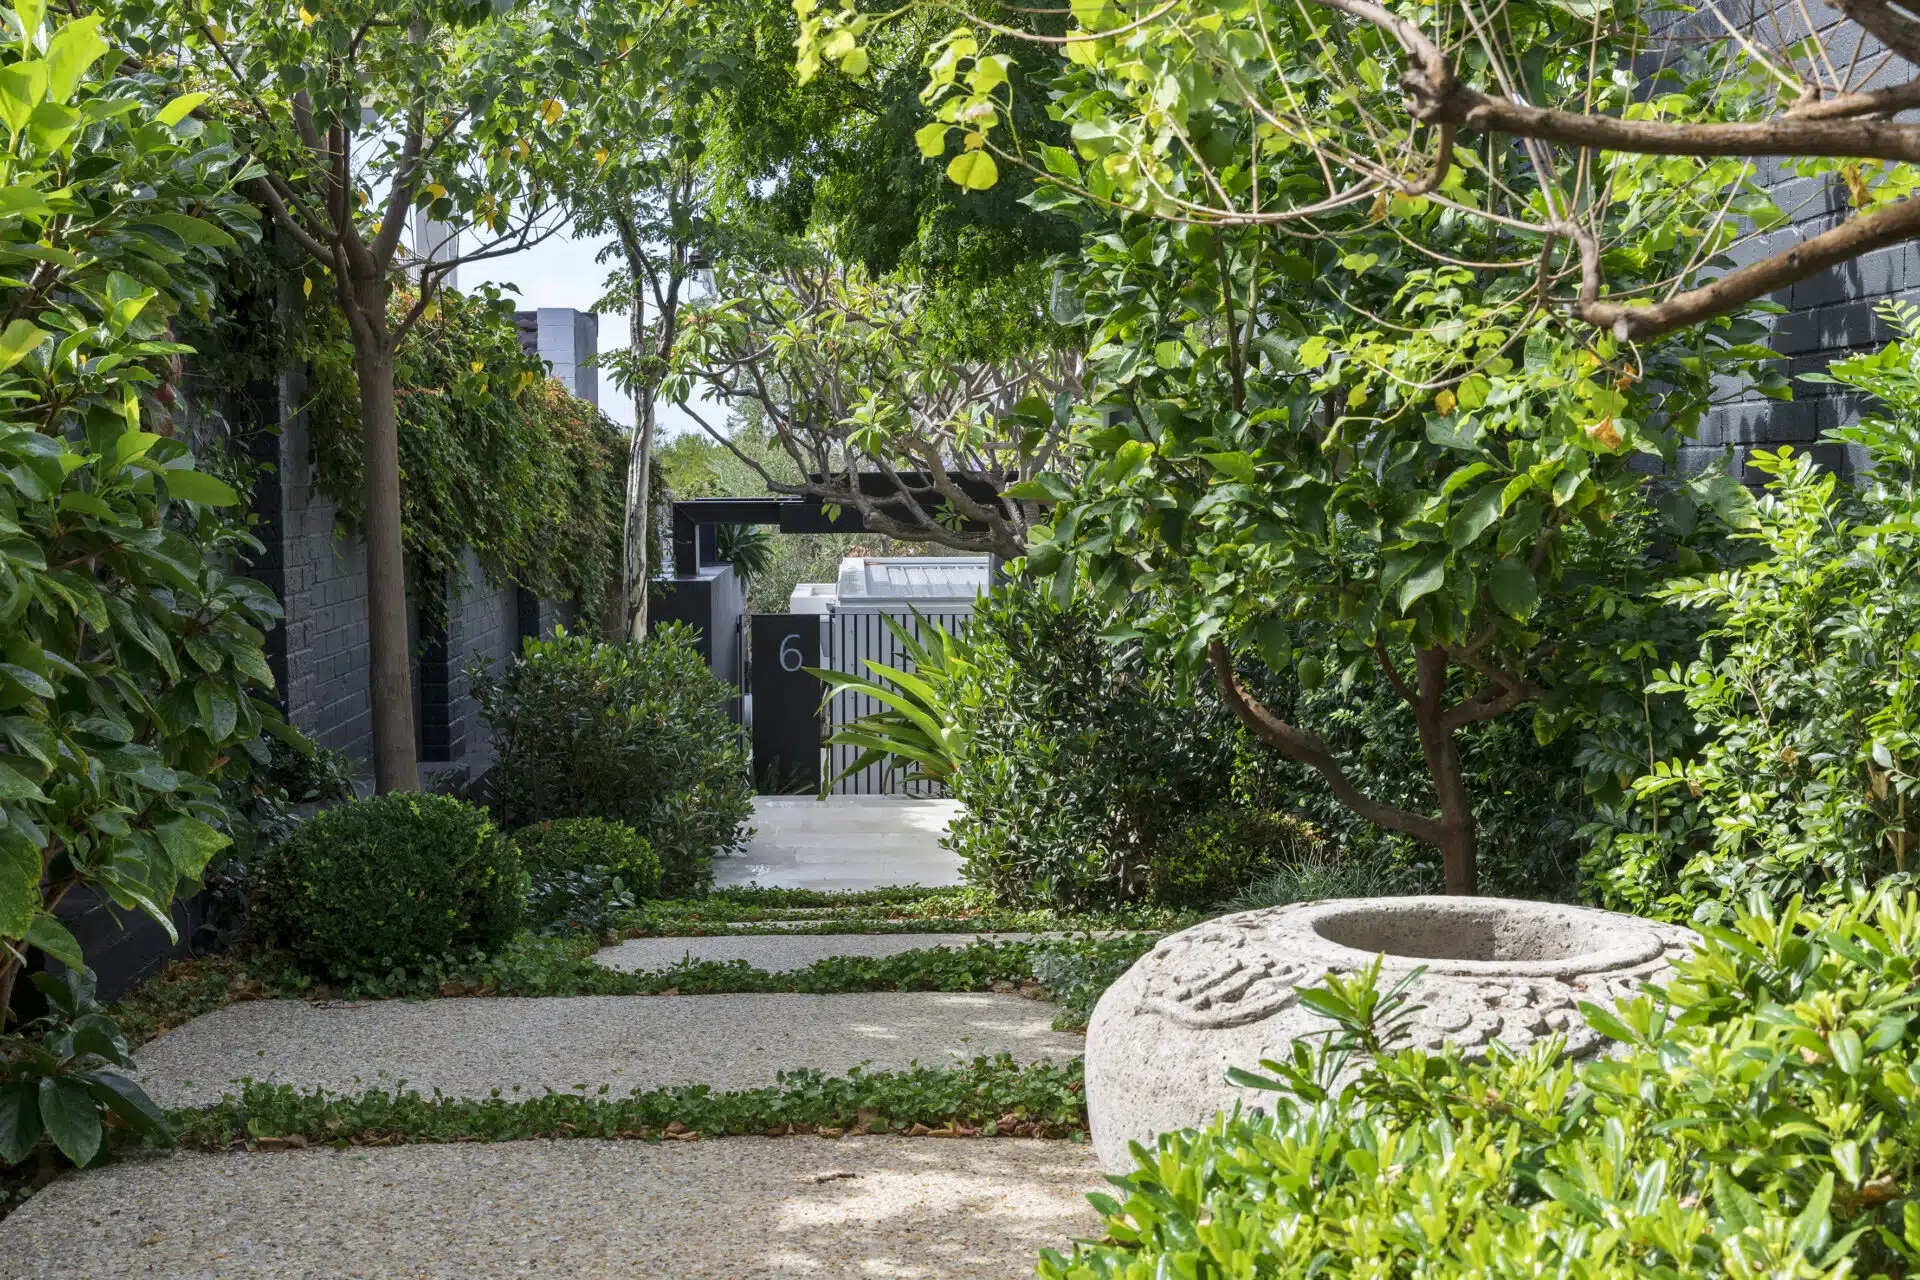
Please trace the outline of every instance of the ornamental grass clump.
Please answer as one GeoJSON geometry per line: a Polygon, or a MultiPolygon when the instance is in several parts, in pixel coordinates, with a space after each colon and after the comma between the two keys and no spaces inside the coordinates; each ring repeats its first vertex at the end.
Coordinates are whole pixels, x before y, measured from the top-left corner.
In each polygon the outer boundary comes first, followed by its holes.
{"type": "Polygon", "coordinates": [[[516,931],[522,918],[525,878],[517,849],[481,809],[448,796],[397,792],[328,809],[300,826],[264,863],[254,912],[266,942],[288,949],[316,976],[339,981],[423,969],[446,958],[496,952],[516,931]]]}
{"type": "Polygon", "coordinates": [[[1920,1033],[1915,1026],[1920,897],[1881,891],[1815,916],[1796,901],[1777,907],[1758,896],[1731,929],[1712,929],[1668,985],[1609,1011],[1583,1004],[1590,1025],[1619,1043],[1614,1054],[1568,1063],[1549,1042],[1517,1056],[1496,1047],[1488,1063],[1416,1051],[1381,1053],[1406,1005],[1363,973],[1302,996],[1340,1027],[1334,1041],[1235,1079],[1274,1090],[1265,1110],[1221,1117],[1204,1130],[1164,1134],[1111,1196],[1096,1196],[1108,1239],[1042,1261],[1043,1280],[1277,1277],[1698,1277],[1906,1275],[1920,1266],[1920,1033]]]}

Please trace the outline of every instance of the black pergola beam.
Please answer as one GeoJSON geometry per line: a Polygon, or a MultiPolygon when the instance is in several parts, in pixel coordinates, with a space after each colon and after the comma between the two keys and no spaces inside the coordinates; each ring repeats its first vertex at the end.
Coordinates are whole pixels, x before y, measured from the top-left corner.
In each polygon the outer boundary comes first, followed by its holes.
{"type": "MultiPolygon", "coordinates": [[[[825,504],[813,499],[794,496],[706,497],[678,500],[671,506],[674,568],[676,576],[693,577],[699,569],[699,527],[728,524],[772,526],[786,533],[859,533],[869,531],[857,506],[839,505],[830,519],[825,504]]],[[[861,494],[881,499],[881,512],[906,523],[914,518],[904,500],[887,497],[900,491],[885,473],[867,472],[858,476],[861,494]]],[[[990,482],[971,475],[956,478],[967,495],[982,504],[999,502],[997,490],[990,482]]],[[[900,474],[924,509],[936,500],[928,480],[917,472],[900,474]]],[[[986,532],[986,525],[968,520],[958,527],[965,532],[986,532]]]]}

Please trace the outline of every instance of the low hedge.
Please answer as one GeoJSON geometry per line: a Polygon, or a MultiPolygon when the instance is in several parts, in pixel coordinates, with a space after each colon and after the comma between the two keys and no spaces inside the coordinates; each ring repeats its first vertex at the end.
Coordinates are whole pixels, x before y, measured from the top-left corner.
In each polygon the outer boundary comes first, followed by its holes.
{"type": "Polygon", "coordinates": [[[1644,995],[1613,1013],[1583,1005],[1590,1024],[1622,1044],[1615,1055],[1569,1065],[1547,1044],[1480,1064],[1414,1051],[1363,1057],[1347,1084],[1328,1086],[1346,1054],[1382,1040],[1397,1003],[1372,991],[1367,975],[1333,982],[1313,999],[1343,1026],[1341,1042],[1266,1065],[1272,1110],[1225,1116],[1203,1130],[1164,1135],[1112,1196],[1095,1197],[1109,1238],[1042,1261],[1044,1280],[1266,1277],[1698,1277],[1903,1275],[1920,1268],[1920,1030],[1916,1030],[1920,898],[1881,893],[1819,916],[1757,902],[1730,929],[1712,930],[1662,994],[1644,995]]]}
{"type": "Polygon", "coordinates": [[[522,917],[525,880],[516,849],[480,809],[450,796],[397,792],[328,809],[301,825],[263,861],[253,915],[265,940],[290,951],[315,975],[337,980],[422,969],[449,957],[493,952],[514,936],[522,917]]]}
{"type": "Polygon", "coordinates": [[[515,832],[513,837],[529,874],[580,872],[601,868],[620,878],[635,898],[652,897],[658,890],[661,877],[660,860],[645,837],[624,823],[595,818],[579,818],[536,823],[515,832]]]}

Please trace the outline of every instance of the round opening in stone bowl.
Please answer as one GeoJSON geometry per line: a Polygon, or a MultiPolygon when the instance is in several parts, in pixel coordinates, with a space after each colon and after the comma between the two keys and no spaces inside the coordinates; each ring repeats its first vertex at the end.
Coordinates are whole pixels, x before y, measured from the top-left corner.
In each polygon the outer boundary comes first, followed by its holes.
{"type": "Polygon", "coordinates": [[[1390,903],[1378,900],[1336,901],[1307,908],[1309,929],[1322,940],[1362,956],[1419,963],[1438,973],[1556,976],[1607,971],[1658,957],[1664,944],[1656,932],[1602,913],[1550,904],[1492,899],[1442,899],[1419,897],[1390,903]]]}

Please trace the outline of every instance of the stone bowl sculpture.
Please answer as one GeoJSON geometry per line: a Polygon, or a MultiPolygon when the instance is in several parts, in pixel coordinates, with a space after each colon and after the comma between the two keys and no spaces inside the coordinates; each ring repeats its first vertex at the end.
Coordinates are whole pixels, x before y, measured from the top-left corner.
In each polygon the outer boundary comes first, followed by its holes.
{"type": "Polygon", "coordinates": [[[1673,959],[1687,954],[1696,936],[1683,928],[1601,910],[1509,899],[1417,896],[1324,901],[1227,915],[1170,936],[1132,966],[1098,1001],[1085,1038],[1085,1080],[1093,1142],[1102,1165],[1117,1173],[1131,1168],[1130,1141],[1151,1145],[1159,1132],[1202,1125],[1237,1102],[1256,1107],[1272,1096],[1237,1088],[1225,1079],[1230,1066],[1257,1071],[1260,1060],[1286,1058],[1292,1040],[1332,1030],[1333,1024],[1299,1003],[1299,990],[1324,984],[1327,975],[1353,973],[1381,957],[1381,990],[1424,968],[1407,995],[1420,1009],[1395,1047],[1457,1045],[1472,1055],[1496,1039],[1514,1050],[1559,1034],[1575,1057],[1593,1054],[1603,1041],[1578,1014],[1582,1001],[1609,1007],[1667,973],[1673,959]]]}

